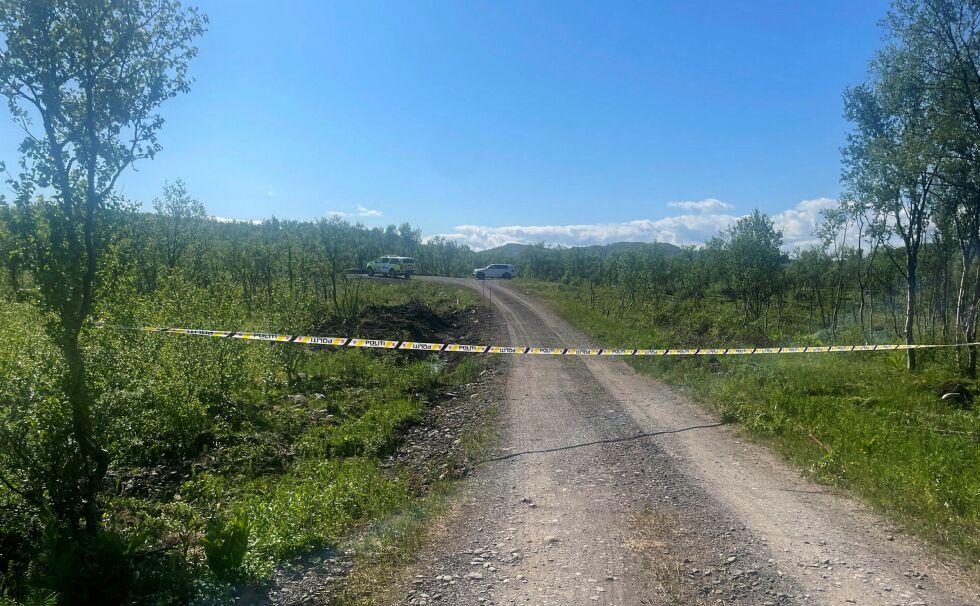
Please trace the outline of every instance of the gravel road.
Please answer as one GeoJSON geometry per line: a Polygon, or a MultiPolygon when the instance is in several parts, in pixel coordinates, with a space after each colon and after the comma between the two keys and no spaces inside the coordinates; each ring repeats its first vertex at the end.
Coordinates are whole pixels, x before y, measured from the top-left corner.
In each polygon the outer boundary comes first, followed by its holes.
{"type": "MultiPolygon", "coordinates": [[[[441,527],[446,528],[419,559],[402,601],[409,604],[903,604],[956,605],[980,603],[976,582],[942,564],[918,542],[894,528],[859,502],[807,481],[765,449],[746,442],[735,427],[719,424],[716,417],[668,386],[638,374],[620,359],[517,357],[504,361],[500,390],[502,431],[499,451],[472,475],[469,488],[441,527]]],[[[595,345],[543,305],[506,283],[487,283],[503,337],[515,345],[586,347],[595,345]]],[[[430,278],[481,289],[477,281],[430,278]]]]}

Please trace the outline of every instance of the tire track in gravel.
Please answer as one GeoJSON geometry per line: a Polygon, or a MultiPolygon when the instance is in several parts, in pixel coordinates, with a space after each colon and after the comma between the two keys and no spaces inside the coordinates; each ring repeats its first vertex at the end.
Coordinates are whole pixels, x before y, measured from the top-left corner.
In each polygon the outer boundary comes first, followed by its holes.
{"type": "MultiPolygon", "coordinates": [[[[719,425],[716,419],[671,388],[640,375],[620,359],[512,357],[505,362],[507,384],[503,385],[500,452],[474,474],[467,492],[444,525],[450,530],[421,555],[404,604],[715,604],[969,604],[978,602],[977,587],[944,567],[917,542],[898,533],[861,504],[806,481],[765,449],[744,442],[733,427],[719,425]]],[[[506,284],[488,284],[494,306],[512,345],[592,347],[588,339],[539,303],[506,284]]],[[[476,281],[429,278],[479,289],[476,281]]]]}

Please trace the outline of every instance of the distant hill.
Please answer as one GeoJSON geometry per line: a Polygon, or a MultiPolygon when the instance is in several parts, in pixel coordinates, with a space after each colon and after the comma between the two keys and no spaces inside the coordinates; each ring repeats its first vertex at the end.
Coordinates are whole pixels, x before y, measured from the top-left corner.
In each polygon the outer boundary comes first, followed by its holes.
{"type": "MultiPolygon", "coordinates": [[[[563,249],[576,249],[585,254],[604,257],[614,253],[631,252],[641,252],[658,250],[666,256],[673,256],[682,252],[681,248],[675,245],[667,243],[623,242],[618,242],[606,245],[595,245],[575,247],[563,247],[563,249]]],[[[482,251],[478,254],[486,257],[505,258],[516,257],[530,249],[540,248],[540,245],[509,243],[504,245],[482,251]]],[[[547,248],[544,250],[559,250],[555,248],[547,248]]]]}
{"type": "Polygon", "coordinates": [[[492,256],[509,257],[517,255],[533,245],[529,245],[516,243],[509,243],[501,246],[481,251],[477,254],[492,256]]]}

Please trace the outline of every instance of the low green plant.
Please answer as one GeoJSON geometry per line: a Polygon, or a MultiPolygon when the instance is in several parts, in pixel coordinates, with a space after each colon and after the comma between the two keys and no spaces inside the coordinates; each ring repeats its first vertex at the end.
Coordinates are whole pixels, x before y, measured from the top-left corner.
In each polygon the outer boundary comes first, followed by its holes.
{"type": "Polygon", "coordinates": [[[366,412],[354,420],[331,428],[326,437],[326,450],[329,455],[339,457],[386,454],[394,444],[395,437],[400,429],[416,420],[419,410],[418,404],[408,399],[400,398],[380,402],[368,408],[366,412]]]}
{"type": "Polygon", "coordinates": [[[208,566],[215,577],[222,581],[229,582],[237,580],[242,574],[244,561],[249,547],[250,526],[247,520],[240,516],[217,516],[207,522],[205,532],[201,541],[203,545],[208,566]]]}
{"type": "Polygon", "coordinates": [[[20,599],[13,597],[2,588],[0,588],[0,606],[57,606],[59,599],[58,594],[49,590],[35,589],[24,598],[20,599]]]}
{"type": "Polygon", "coordinates": [[[59,606],[102,604],[109,606],[125,604],[134,581],[133,564],[130,557],[139,546],[138,541],[127,541],[115,532],[101,532],[95,535],[76,535],[49,526],[46,533],[44,550],[39,561],[41,574],[41,586],[58,595],[59,606]]]}
{"type": "Polygon", "coordinates": [[[212,476],[201,477],[187,490],[200,502],[221,505],[250,521],[250,543],[243,560],[244,572],[251,578],[261,578],[270,573],[276,562],[335,542],[365,520],[386,514],[405,501],[408,493],[404,482],[383,472],[376,459],[358,457],[340,460],[311,458],[298,461],[287,473],[244,481],[212,476]]]}

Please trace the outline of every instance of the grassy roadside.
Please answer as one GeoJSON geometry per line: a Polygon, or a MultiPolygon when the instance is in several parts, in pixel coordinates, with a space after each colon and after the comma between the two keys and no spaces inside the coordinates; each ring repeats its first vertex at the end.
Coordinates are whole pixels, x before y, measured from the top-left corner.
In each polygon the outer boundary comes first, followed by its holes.
{"type": "MultiPolygon", "coordinates": [[[[310,553],[349,543],[351,537],[389,525],[377,535],[390,544],[419,531],[451,492],[453,469],[429,491],[431,470],[399,461],[398,447],[413,429],[422,429],[432,409],[474,382],[484,367],[473,357],[446,358],[426,353],[384,352],[95,331],[89,342],[94,381],[99,387],[99,409],[113,458],[104,498],[106,539],[99,547],[100,585],[85,585],[89,553],[56,550],[16,493],[0,487],[0,509],[17,513],[0,522],[0,604],[23,601],[30,587],[74,587],[103,603],[229,603],[237,586],[263,586],[278,567],[310,553]]],[[[0,401],[22,403],[24,449],[42,450],[52,437],[32,430],[38,419],[63,413],[57,385],[59,358],[41,330],[41,320],[32,305],[14,304],[0,308],[0,319],[9,328],[0,348],[0,401]]],[[[397,332],[384,337],[435,339],[441,334],[473,330],[470,290],[408,281],[397,285],[366,284],[364,321],[345,327],[372,338],[372,331],[397,332]]],[[[318,333],[319,327],[300,314],[284,319],[256,317],[244,324],[240,308],[216,309],[211,293],[186,288],[134,305],[139,323],[218,327],[252,325],[257,329],[318,333]]],[[[479,443],[472,435],[458,448],[465,453],[479,443]]]]}
{"type": "MultiPolygon", "coordinates": [[[[910,375],[903,369],[903,358],[894,354],[851,354],[661,359],[640,357],[629,361],[638,371],[682,387],[697,399],[717,409],[725,420],[739,423],[751,436],[773,448],[817,481],[856,492],[883,513],[967,563],[972,568],[980,567],[980,412],[967,406],[950,405],[937,396],[958,383],[976,393],[976,383],[965,384],[931,354],[920,371],[910,375]]],[[[664,319],[666,314],[632,306],[607,314],[593,308],[584,289],[550,283],[526,282],[521,287],[550,303],[561,316],[601,344],[614,347],[681,347],[707,345],[691,340],[691,333],[664,319]]],[[[725,317],[725,311],[708,309],[702,316],[725,317]]],[[[726,328],[714,326],[709,332],[720,335],[726,328]]]]}
{"type": "MultiPolygon", "coordinates": [[[[355,562],[339,593],[331,603],[346,606],[371,606],[396,603],[403,598],[404,587],[416,555],[431,544],[433,540],[447,532],[453,509],[461,491],[467,486],[462,480],[438,481],[428,494],[414,502],[411,506],[372,524],[368,531],[353,543],[355,562]]],[[[465,460],[471,465],[485,458],[498,438],[494,429],[499,410],[495,405],[474,411],[476,421],[460,435],[465,460]]]]}

